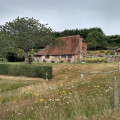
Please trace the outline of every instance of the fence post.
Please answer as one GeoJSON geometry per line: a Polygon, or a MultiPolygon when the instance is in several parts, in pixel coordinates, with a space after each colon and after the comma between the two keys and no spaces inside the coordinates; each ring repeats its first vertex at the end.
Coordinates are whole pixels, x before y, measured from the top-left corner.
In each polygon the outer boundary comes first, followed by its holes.
{"type": "Polygon", "coordinates": [[[82,69],[81,74],[81,80],[85,79],[84,78],[84,71],[82,69]]]}
{"type": "Polygon", "coordinates": [[[118,71],[120,74],[120,61],[118,64],[118,71]]]}
{"type": "Polygon", "coordinates": [[[48,80],[48,73],[46,71],[46,80],[48,80]]]}
{"type": "Polygon", "coordinates": [[[119,104],[118,91],[118,81],[116,76],[114,76],[114,110],[115,112],[119,111],[119,104]]]}

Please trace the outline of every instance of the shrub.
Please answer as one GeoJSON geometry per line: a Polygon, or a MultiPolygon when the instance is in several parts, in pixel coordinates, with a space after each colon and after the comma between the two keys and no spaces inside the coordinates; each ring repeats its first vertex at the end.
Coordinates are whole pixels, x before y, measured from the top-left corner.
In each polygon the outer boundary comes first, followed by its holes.
{"type": "Polygon", "coordinates": [[[37,77],[44,78],[45,80],[46,76],[46,71],[47,73],[47,77],[48,79],[52,78],[52,67],[48,66],[43,66],[35,65],[29,64],[31,65],[17,64],[18,65],[10,64],[0,64],[0,73],[1,75],[5,75],[20,76],[33,77],[37,77]]]}
{"type": "Polygon", "coordinates": [[[4,57],[0,57],[0,61],[4,61],[5,58],[4,57]]]}
{"type": "Polygon", "coordinates": [[[103,62],[107,62],[107,59],[105,58],[85,58],[85,60],[83,61],[90,63],[94,63],[103,62]]]}
{"type": "Polygon", "coordinates": [[[100,50],[98,51],[94,51],[97,53],[106,53],[106,50],[100,50]]]}
{"type": "Polygon", "coordinates": [[[96,53],[100,53],[100,51],[95,51],[96,53]]]}
{"type": "Polygon", "coordinates": [[[100,50],[100,53],[105,53],[107,51],[104,50],[100,50]]]}
{"type": "Polygon", "coordinates": [[[4,57],[10,62],[16,62],[14,61],[18,62],[23,61],[25,60],[24,55],[24,51],[20,49],[14,49],[10,51],[9,51],[4,54],[4,57]]]}
{"type": "Polygon", "coordinates": [[[55,63],[54,59],[53,61],[52,59],[51,63],[55,63]]]}
{"type": "Polygon", "coordinates": [[[33,62],[33,58],[32,55],[29,55],[29,61],[30,63],[33,62]]]}
{"type": "Polygon", "coordinates": [[[115,55],[114,51],[113,50],[109,50],[104,54],[109,55],[115,55]]]}

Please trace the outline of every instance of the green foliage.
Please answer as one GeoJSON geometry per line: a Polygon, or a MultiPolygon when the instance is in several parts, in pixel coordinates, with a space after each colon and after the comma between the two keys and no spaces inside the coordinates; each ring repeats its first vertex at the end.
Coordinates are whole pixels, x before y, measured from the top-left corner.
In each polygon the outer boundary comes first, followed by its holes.
{"type": "Polygon", "coordinates": [[[0,55],[3,54],[4,54],[4,52],[8,50],[9,46],[8,43],[5,38],[7,38],[8,38],[8,35],[6,35],[6,37],[4,35],[4,34],[1,29],[1,25],[0,27],[0,55]]]}
{"type": "Polygon", "coordinates": [[[102,29],[100,28],[94,27],[96,28],[84,29],[75,29],[69,30],[67,29],[61,32],[54,32],[55,37],[62,37],[66,36],[79,35],[81,36],[86,40],[88,34],[91,32],[95,31],[103,33],[102,29]]]}
{"type": "Polygon", "coordinates": [[[77,29],[69,30],[65,30],[61,32],[54,32],[55,36],[57,37],[70,36],[75,35],[79,35],[85,39],[87,43],[88,47],[88,49],[92,50],[101,49],[105,49],[106,47],[107,46],[108,46],[107,38],[104,34],[101,28],[92,28],[88,29],[77,29]]]}
{"type": "Polygon", "coordinates": [[[104,50],[100,50],[100,53],[106,53],[106,51],[104,50]]]}
{"type": "Polygon", "coordinates": [[[6,57],[6,59],[10,62],[17,62],[24,61],[25,60],[24,55],[24,51],[20,49],[16,49],[18,48],[14,49],[13,48],[9,50],[7,50],[9,51],[4,53],[4,57],[6,57]]]}
{"type": "Polygon", "coordinates": [[[115,52],[113,50],[109,50],[104,54],[107,55],[115,55],[115,52]]]}
{"type": "Polygon", "coordinates": [[[15,47],[25,50],[23,49],[29,50],[36,46],[38,44],[42,44],[42,42],[46,42],[48,41],[43,41],[45,37],[46,38],[49,32],[50,33],[51,33],[51,29],[50,28],[46,28],[46,25],[42,24],[39,23],[39,21],[32,18],[26,18],[28,17],[23,18],[19,18],[18,16],[18,18],[14,20],[11,22],[6,23],[3,27],[3,32],[9,34],[12,42],[13,42],[14,47],[15,47]]]}
{"type": "Polygon", "coordinates": [[[95,51],[95,53],[106,53],[106,50],[98,50],[100,51],[95,51]]]}
{"type": "Polygon", "coordinates": [[[0,61],[4,61],[6,59],[2,56],[0,56],[0,61]]]}
{"type": "Polygon", "coordinates": [[[107,39],[106,39],[109,44],[109,47],[120,47],[120,43],[119,45],[120,41],[120,35],[112,35],[110,36],[106,36],[107,39]]]}
{"type": "Polygon", "coordinates": [[[48,66],[43,66],[35,65],[29,64],[31,65],[18,64],[14,65],[16,64],[10,65],[12,64],[0,64],[0,73],[1,75],[5,75],[20,76],[35,77],[46,78],[46,74],[47,72],[47,77],[48,79],[52,78],[52,67],[48,66]]]}
{"type": "Polygon", "coordinates": [[[50,43],[51,43],[54,37],[52,35],[51,29],[46,27],[48,25],[46,25],[39,23],[39,21],[32,18],[25,17],[21,18],[18,17],[18,18],[12,21],[13,22],[8,22],[3,26],[1,27],[1,31],[4,32],[5,37],[6,37],[6,41],[9,41],[9,46],[22,49],[24,51],[25,55],[25,63],[28,64],[29,64],[28,52],[29,50],[38,46],[44,46],[44,47],[50,43]],[[6,36],[9,36],[9,38],[7,37],[6,36]]]}
{"type": "Polygon", "coordinates": [[[33,62],[33,56],[31,55],[29,55],[29,61],[30,63],[33,62]]]}
{"type": "Polygon", "coordinates": [[[90,32],[88,35],[86,40],[88,44],[86,45],[88,45],[88,49],[95,49],[96,50],[97,49],[101,49],[105,48],[107,44],[105,40],[105,35],[102,33],[97,31],[92,31],[94,32],[90,32]]]}
{"type": "Polygon", "coordinates": [[[106,58],[85,58],[85,60],[83,61],[90,63],[94,63],[105,62],[106,64],[107,60],[106,58]]]}
{"type": "MultiPolygon", "coordinates": [[[[94,27],[96,28],[84,29],[75,29],[69,30],[67,29],[63,31],[59,32],[54,32],[55,37],[62,37],[66,36],[79,35],[85,39],[89,47],[87,48],[90,49],[98,49],[112,47],[120,47],[120,35],[115,35],[107,36],[105,35],[104,34],[101,28],[100,28],[94,27]],[[104,37],[100,40],[103,40],[104,42],[105,43],[101,42],[103,41],[99,42],[96,40],[91,40],[91,41],[89,44],[88,35],[92,32],[98,32],[104,35],[104,37]],[[94,44],[96,45],[93,45],[94,44]]],[[[96,38],[97,36],[99,37],[98,33],[97,35],[96,33],[96,38]]],[[[94,39],[95,35],[94,35],[90,35],[93,36],[94,39]]]]}

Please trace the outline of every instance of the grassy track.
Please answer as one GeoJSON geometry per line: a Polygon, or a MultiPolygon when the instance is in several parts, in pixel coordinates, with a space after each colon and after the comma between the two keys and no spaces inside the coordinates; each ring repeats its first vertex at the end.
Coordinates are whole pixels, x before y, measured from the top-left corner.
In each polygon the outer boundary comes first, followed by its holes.
{"type": "MultiPolygon", "coordinates": [[[[117,63],[103,63],[99,64],[48,64],[53,67],[53,77],[50,81],[46,81],[42,79],[33,78],[15,77],[4,76],[0,76],[0,100],[1,104],[0,109],[0,119],[3,120],[120,120],[120,113],[114,113],[113,110],[114,103],[113,100],[113,77],[116,75],[119,81],[120,79],[120,75],[116,72],[117,73],[97,74],[86,74],[83,82],[80,79],[80,74],[82,69],[85,72],[102,72],[109,71],[117,69],[117,63]]],[[[120,86],[120,81],[119,84],[120,86]]]]}

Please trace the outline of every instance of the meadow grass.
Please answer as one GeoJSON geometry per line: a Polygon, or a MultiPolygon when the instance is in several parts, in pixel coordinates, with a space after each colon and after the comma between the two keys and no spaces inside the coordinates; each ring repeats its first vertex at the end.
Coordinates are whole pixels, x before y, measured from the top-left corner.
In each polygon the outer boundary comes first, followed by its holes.
{"type": "MultiPolygon", "coordinates": [[[[8,84],[9,87],[6,86],[6,88],[3,87],[4,91],[0,93],[1,94],[0,99],[6,97],[4,101],[5,101],[3,105],[1,105],[0,110],[0,119],[3,120],[120,120],[120,114],[113,111],[114,106],[113,89],[113,76],[117,76],[118,80],[120,80],[120,76],[117,72],[113,73],[101,74],[86,74],[83,81],[80,80],[80,74],[82,69],[85,72],[100,72],[109,71],[117,69],[117,64],[103,63],[101,64],[52,64],[53,70],[53,77],[50,81],[46,81],[41,79],[29,78],[16,77],[0,76],[0,80],[2,85],[8,84]],[[11,85],[15,85],[15,87],[11,87],[11,85]],[[10,100],[6,99],[10,98],[10,100]],[[20,85],[17,84],[20,83],[20,85]]],[[[119,84],[120,86],[120,81],[119,84]]]]}
{"type": "Polygon", "coordinates": [[[16,77],[6,76],[8,77],[1,75],[0,78],[1,76],[0,81],[0,105],[2,105],[8,102],[10,102],[10,100],[12,100],[18,95],[16,95],[18,90],[20,89],[18,88],[22,89],[23,87],[27,87],[28,86],[37,84],[39,82],[40,84],[40,81],[36,80],[29,80],[28,78],[28,80],[23,77],[19,77],[19,79],[16,77]],[[24,80],[20,80],[23,78],[24,78],[24,80]]]}

